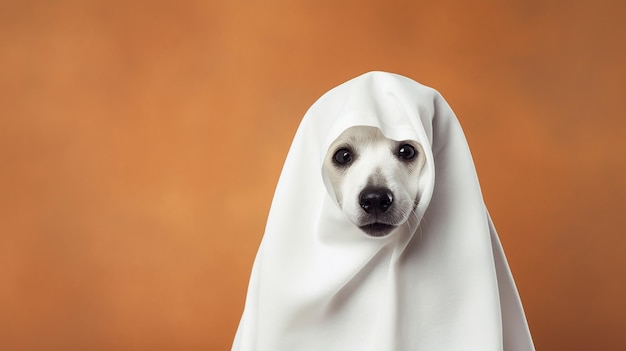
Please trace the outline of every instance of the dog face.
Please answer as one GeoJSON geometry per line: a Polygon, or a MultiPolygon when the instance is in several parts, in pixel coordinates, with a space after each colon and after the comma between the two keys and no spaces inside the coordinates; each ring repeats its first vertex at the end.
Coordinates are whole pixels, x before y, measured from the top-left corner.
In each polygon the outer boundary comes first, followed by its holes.
{"type": "Polygon", "coordinates": [[[419,176],[425,163],[425,158],[422,146],[414,141],[397,141],[386,138],[377,127],[356,126],[346,130],[332,143],[324,160],[324,170],[333,189],[339,205],[347,218],[367,234],[376,237],[386,236],[397,227],[403,224],[413,215],[418,202],[418,190],[419,176]]]}

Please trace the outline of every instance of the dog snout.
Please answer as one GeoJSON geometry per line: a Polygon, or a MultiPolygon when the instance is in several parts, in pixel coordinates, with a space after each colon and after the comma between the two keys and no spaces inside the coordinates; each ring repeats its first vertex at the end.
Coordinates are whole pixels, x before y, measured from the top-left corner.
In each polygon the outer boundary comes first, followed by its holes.
{"type": "Polygon", "coordinates": [[[371,214],[383,213],[390,207],[393,201],[393,196],[392,192],[388,189],[383,187],[368,187],[361,192],[359,196],[359,202],[361,207],[366,213],[371,214]]]}

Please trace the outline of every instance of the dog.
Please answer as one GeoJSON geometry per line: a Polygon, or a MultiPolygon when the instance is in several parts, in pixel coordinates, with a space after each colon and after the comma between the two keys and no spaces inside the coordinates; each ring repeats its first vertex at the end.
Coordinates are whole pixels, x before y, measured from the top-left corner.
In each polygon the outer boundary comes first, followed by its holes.
{"type": "Polygon", "coordinates": [[[324,159],[323,167],[341,210],[350,221],[371,237],[384,237],[400,226],[406,223],[415,212],[419,199],[418,189],[419,177],[426,161],[422,146],[417,141],[398,141],[386,138],[378,127],[356,126],[347,129],[331,144],[324,159]]]}

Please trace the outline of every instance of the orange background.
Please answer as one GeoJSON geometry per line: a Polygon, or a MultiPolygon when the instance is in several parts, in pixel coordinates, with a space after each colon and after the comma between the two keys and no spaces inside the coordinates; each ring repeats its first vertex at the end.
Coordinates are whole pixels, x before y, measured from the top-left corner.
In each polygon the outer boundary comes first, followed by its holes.
{"type": "Polygon", "coordinates": [[[353,0],[263,1],[42,1],[4,0],[0,4],[0,350],[229,350],[242,308],[249,274],[279,173],[293,135],[304,112],[323,92],[350,78],[372,69],[399,72],[440,90],[462,122],[474,156],[486,201],[497,226],[524,303],[538,350],[622,350],[625,342],[626,196],[624,119],[626,88],[626,4],[619,1],[455,1],[353,0]]]}

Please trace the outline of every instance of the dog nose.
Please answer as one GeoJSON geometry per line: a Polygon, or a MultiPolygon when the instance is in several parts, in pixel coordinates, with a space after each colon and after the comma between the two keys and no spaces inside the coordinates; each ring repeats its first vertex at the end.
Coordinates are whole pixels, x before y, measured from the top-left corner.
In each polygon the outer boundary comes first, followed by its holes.
{"type": "Polygon", "coordinates": [[[366,188],[360,193],[359,198],[360,205],[366,213],[372,214],[385,212],[389,208],[393,201],[393,196],[390,190],[386,188],[377,187],[375,188],[366,188]]]}

